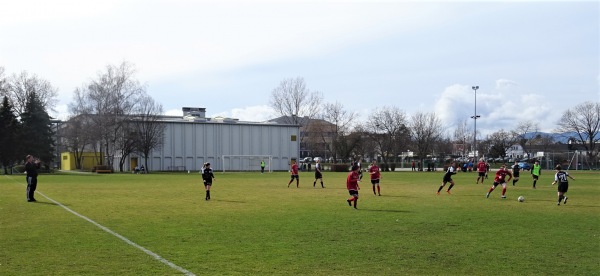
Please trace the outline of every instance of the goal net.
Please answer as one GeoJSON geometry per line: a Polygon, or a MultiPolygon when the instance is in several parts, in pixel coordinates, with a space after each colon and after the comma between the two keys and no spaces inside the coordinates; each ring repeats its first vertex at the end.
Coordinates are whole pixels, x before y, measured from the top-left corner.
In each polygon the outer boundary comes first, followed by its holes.
{"type": "Polygon", "coordinates": [[[265,172],[272,172],[271,168],[272,160],[273,159],[272,155],[222,155],[222,166],[223,172],[230,171],[261,171],[261,162],[264,161],[265,163],[265,172]]]}

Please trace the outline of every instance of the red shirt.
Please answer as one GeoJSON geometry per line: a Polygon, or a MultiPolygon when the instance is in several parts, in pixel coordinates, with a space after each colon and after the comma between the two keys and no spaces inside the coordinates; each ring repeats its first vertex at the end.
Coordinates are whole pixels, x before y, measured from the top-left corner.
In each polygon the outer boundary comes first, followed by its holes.
{"type": "Polygon", "coordinates": [[[291,174],[294,175],[298,175],[298,165],[294,163],[291,167],[291,174]]]}
{"type": "Polygon", "coordinates": [[[478,161],[477,167],[477,171],[480,172],[486,172],[487,167],[485,163],[486,162],[481,161],[479,163],[478,161]]]}
{"type": "Polygon", "coordinates": [[[351,171],[353,172],[350,172],[347,178],[347,189],[350,190],[358,190],[358,186],[359,174],[355,171],[351,171]]]}
{"type": "Polygon", "coordinates": [[[496,172],[494,182],[499,183],[503,183],[512,179],[512,173],[506,169],[501,169],[496,172]],[[507,180],[505,180],[506,175],[508,175],[511,177],[507,180]]]}
{"type": "Polygon", "coordinates": [[[376,180],[380,178],[380,170],[378,166],[374,165],[369,168],[369,172],[371,177],[371,180],[376,180]]]}

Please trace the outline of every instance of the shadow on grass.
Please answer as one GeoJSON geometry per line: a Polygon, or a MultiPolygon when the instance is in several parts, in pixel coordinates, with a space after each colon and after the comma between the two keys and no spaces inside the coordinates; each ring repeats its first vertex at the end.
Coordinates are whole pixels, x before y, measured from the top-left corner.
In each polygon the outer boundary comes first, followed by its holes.
{"type": "MultiPolygon", "coordinates": [[[[53,202],[46,202],[40,201],[36,201],[35,204],[43,204],[50,205],[59,206],[59,205],[53,202]]],[[[66,206],[68,205],[64,204],[62,205],[66,206]]]]}
{"type": "Polygon", "coordinates": [[[228,202],[229,203],[246,203],[248,202],[242,201],[228,200],[212,199],[210,201],[228,202]]]}
{"type": "Polygon", "coordinates": [[[360,208],[360,205],[358,209],[360,211],[378,212],[382,212],[397,213],[410,213],[410,211],[401,210],[397,210],[375,209],[370,209],[360,208]]]}

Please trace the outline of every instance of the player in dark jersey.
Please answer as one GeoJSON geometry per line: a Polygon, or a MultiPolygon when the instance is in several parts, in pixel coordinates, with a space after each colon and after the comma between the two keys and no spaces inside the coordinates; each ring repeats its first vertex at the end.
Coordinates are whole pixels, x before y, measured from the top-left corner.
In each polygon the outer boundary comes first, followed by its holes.
{"type": "Polygon", "coordinates": [[[568,179],[566,178],[571,178],[572,180],[576,180],[566,172],[561,170],[561,166],[557,165],[555,169],[556,171],[555,178],[551,185],[559,184],[558,187],[558,201],[557,205],[561,205],[560,204],[562,200],[565,205],[567,202],[568,197],[564,195],[568,190],[568,179]]]}
{"type": "Polygon", "coordinates": [[[210,192],[212,185],[213,180],[215,179],[212,168],[210,167],[210,163],[205,163],[205,164],[202,170],[202,177],[206,192],[206,195],[205,200],[207,200],[207,201],[211,199],[210,192]]]}
{"type": "Polygon", "coordinates": [[[322,188],[326,188],[324,186],[322,174],[321,169],[322,171],[322,166],[320,163],[320,159],[317,159],[315,167],[315,179],[313,185],[314,188],[316,185],[317,180],[321,180],[320,181],[322,188]]]}
{"type": "Polygon", "coordinates": [[[445,191],[449,194],[451,194],[450,191],[455,184],[451,177],[452,175],[457,173],[456,171],[455,164],[456,166],[455,162],[452,162],[451,164],[444,175],[442,185],[441,185],[436,193],[438,196],[440,193],[440,192],[449,181],[450,185],[448,189],[445,191]]]}
{"type": "Polygon", "coordinates": [[[515,183],[518,182],[521,169],[518,163],[518,161],[515,161],[514,165],[512,167],[512,172],[513,176],[512,185],[515,186],[515,183]]]}
{"type": "Polygon", "coordinates": [[[486,198],[490,198],[489,197],[491,193],[498,185],[502,185],[502,194],[501,198],[505,199],[506,197],[505,192],[506,194],[506,186],[507,182],[511,180],[513,176],[511,172],[510,171],[506,169],[506,165],[502,165],[501,167],[496,173],[493,185],[491,187],[486,195],[486,198]],[[506,175],[510,176],[508,180],[506,180],[506,175]]]}

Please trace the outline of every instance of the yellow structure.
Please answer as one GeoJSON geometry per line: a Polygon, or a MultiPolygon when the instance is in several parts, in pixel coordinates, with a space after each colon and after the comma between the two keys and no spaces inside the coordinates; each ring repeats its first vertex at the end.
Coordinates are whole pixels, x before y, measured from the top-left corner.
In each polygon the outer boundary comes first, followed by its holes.
{"type": "MultiPolygon", "coordinates": [[[[90,170],[100,162],[103,158],[103,153],[85,152],[82,155],[81,165],[81,170],[90,170]]],[[[71,152],[62,152],[61,155],[61,170],[77,170],[75,154],[71,152]]]]}

